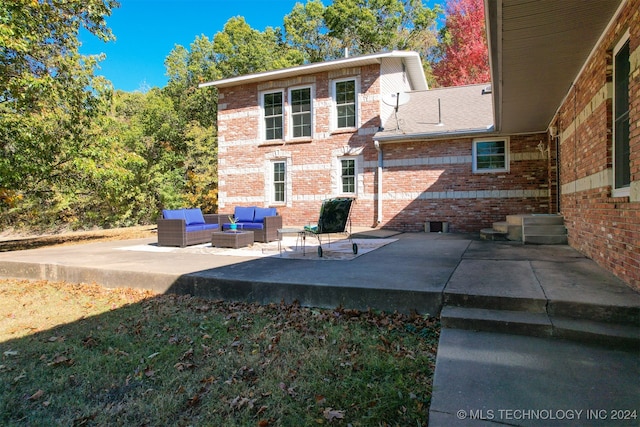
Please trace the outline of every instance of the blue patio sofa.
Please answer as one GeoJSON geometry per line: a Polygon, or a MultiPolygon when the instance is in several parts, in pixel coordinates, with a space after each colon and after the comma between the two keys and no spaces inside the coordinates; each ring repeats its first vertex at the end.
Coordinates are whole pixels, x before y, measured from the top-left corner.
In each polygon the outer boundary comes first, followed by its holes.
{"type": "Polygon", "coordinates": [[[212,232],[220,230],[220,214],[203,214],[199,208],[193,208],[191,209],[166,209],[162,211],[162,217],[158,219],[157,225],[158,231],[158,246],[176,246],[183,247],[202,243],[211,242],[212,232]]]}
{"type": "MultiPolygon", "coordinates": [[[[234,209],[233,217],[237,225],[239,230],[248,230],[254,232],[254,241],[267,243],[271,241],[274,241],[278,239],[277,230],[282,228],[282,217],[278,215],[276,208],[262,208],[254,206],[248,207],[243,207],[239,206],[234,209]]],[[[227,230],[231,228],[231,221],[221,223],[223,230],[227,230]]]]}

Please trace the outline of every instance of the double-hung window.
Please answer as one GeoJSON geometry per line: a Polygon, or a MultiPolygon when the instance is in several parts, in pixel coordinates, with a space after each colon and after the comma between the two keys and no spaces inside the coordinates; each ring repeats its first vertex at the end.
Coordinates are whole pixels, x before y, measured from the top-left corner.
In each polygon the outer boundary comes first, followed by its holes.
{"type": "Polygon", "coordinates": [[[344,158],[340,160],[341,169],[340,173],[341,179],[341,190],[342,194],[356,194],[356,159],[352,158],[344,158]]]}
{"type": "Polygon", "coordinates": [[[262,101],[264,121],[264,140],[276,140],[283,139],[283,94],[280,90],[279,92],[266,93],[262,94],[262,101]]]}
{"type": "Polygon", "coordinates": [[[486,172],[509,172],[509,143],[508,139],[479,139],[473,141],[473,172],[481,173],[486,172]]]}
{"type": "Polygon", "coordinates": [[[312,113],[311,109],[312,97],[312,92],[310,87],[302,88],[291,89],[289,93],[289,99],[291,111],[291,137],[296,138],[311,137],[312,133],[312,113]]]}
{"type": "Polygon", "coordinates": [[[357,95],[358,85],[356,79],[349,79],[345,80],[333,81],[333,87],[335,107],[335,128],[338,129],[353,128],[357,126],[357,116],[358,112],[357,103],[357,95]]]}
{"type": "Polygon", "coordinates": [[[614,147],[613,145],[614,162],[613,166],[614,172],[614,196],[620,197],[629,195],[629,191],[631,178],[630,169],[630,134],[629,117],[630,113],[629,94],[630,50],[630,44],[627,36],[617,45],[614,51],[614,73],[613,125],[614,147]]]}
{"type": "Polygon", "coordinates": [[[286,161],[275,161],[272,163],[273,167],[273,185],[272,198],[273,202],[278,203],[283,203],[287,200],[285,199],[286,191],[286,161]]]}

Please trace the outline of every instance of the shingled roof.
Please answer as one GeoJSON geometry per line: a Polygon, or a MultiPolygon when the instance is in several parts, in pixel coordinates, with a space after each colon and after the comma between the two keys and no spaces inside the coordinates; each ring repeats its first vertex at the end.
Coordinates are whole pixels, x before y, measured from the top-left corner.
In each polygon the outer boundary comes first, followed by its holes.
{"type": "Polygon", "coordinates": [[[408,102],[398,107],[397,113],[392,112],[390,116],[382,118],[383,129],[375,134],[374,138],[380,142],[387,142],[417,139],[441,138],[449,136],[459,136],[491,132],[493,128],[493,116],[491,90],[490,84],[478,84],[473,85],[408,92],[408,102]]]}

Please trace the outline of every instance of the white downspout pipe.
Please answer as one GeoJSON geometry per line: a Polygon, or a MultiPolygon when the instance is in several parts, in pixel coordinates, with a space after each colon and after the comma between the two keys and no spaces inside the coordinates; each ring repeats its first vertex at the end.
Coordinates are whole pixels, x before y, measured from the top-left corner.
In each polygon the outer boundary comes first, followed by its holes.
{"type": "Polygon", "coordinates": [[[373,144],[378,152],[377,180],[377,214],[376,216],[378,225],[382,223],[382,216],[383,212],[382,205],[382,197],[383,193],[382,188],[383,179],[382,181],[383,159],[382,145],[376,139],[373,144]]]}

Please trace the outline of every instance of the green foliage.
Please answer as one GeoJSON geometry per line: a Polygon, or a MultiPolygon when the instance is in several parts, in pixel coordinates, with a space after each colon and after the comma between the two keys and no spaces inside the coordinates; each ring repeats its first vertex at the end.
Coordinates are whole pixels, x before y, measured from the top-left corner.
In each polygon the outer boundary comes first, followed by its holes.
{"type": "MultiPolygon", "coordinates": [[[[187,48],[177,45],[164,60],[169,80],[165,88],[154,88],[145,93],[114,92],[109,82],[93,75],[100,58],[78,54],[78,33],[81,28],[106,41],[114,39],[105,19],[118,4],[115,0],[0,0],[0,226],[55,228],[105,227],[154,223],[161,208],[195,206],[212,213],[217,209],[217,89],[197,87],[203,82],[341,57],[346,46],[355,55],[395,49],[418,50],[424,58],[435,42],[434,23],[440,8],[427,9],[420,0],[336,0],[326,8],[320,0],[298,3],[284,19],[284,30],[269,27],[262,31],[252,29],[242,17],[234,17],[211,39],[203,35],[197,37],[187,48]]],[[[425,62],[425,69],[430,76],[430,66],[425,62]]]]}
{"type": "Polygon", "coordinates": [[[268,27],[262,32],[251,28],[242,17],[235,17],[227,21],[222,32],[217,33],[214,37],[214,49],[217,55],[217,65],[222,77],[229,77],[300,65],[303,59],[301,53],[289,47],[284,43],[280,29],[268,27]]]}

